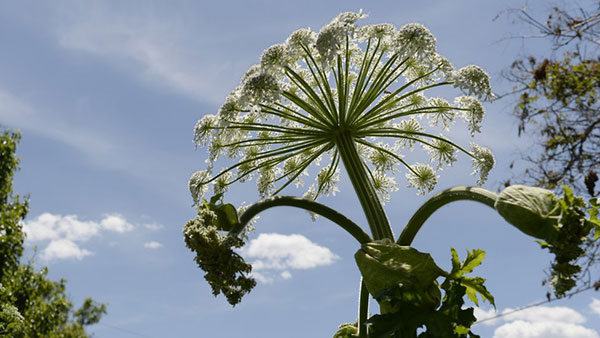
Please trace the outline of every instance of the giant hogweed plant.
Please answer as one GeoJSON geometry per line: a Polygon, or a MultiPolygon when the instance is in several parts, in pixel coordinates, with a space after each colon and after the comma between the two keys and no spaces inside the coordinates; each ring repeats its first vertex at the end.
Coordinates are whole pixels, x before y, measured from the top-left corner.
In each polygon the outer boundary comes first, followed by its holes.
{"type": "Polygon", "coordinates": [[[470,143],[469,151],[444,135],[457,120],[463,120],[472,135],[480,130],[484,107],[481,101],[492,98],[488,76],[480,67],[472,65],[456,70],[448,60],[436,52],[436,38],[421,24],[408,24],[398,29],[390,24],[356,26],[364,14],[347,12],[339,15],[317,33],[307,29],[296,30],[284,43],[271,46],[263,52],[259,64],[252,66],[215,115],[206,115],[195,125],[195,143],[208,148],[207,168],[193,174],[188,184],[199,214],[184,226],[185,243],[196,255],[195,260],[203,270],[215,296],[222,293],[234,307],[257,284],[251,275],[252,267],[233,249],[243,247],[247,229],[260,212],[275,206],[293,206],[326,218],[349,233],[361,245],[354,258],[362,275],[357,321],[340,326],[333,337],[478,337],[469,329],[475,321],[472,308],[464,308],[464,296],[477,304],[480,299],[494,304],[494,298],[485,287],[483,278],[466,276],[485,258],[484,250],[471,250],[462,262],[455,250],[451,249],[452,270],[444,272],[429,255],[409,246],[427,218],[440,207],[456,200],[474,200],[494,208],[510,223],[525,233],[539,239],[541,244],[557,255],[551,280],[558,296],[572,288],[580,252],[574,252],[593,230],[598,236],[597,202],[592,200],[588,211],[583,200],[574,197],[566,187],[565,197],[555,197],[547,190],[518,186],[509,187],[499,195],[478,187],[456,187],[434,195],[412,217],[399,236],[395,237],[382,205],[397,188],[394,174],[403,170],[409,186],[424,194],[434,190],[441,167],[452,165],[460,152],[471,158],[478,185],[484,184],[495,158],[489,149],[470,143]],[[317,202],[318,196],[335,194],[343,165],[362,207],[370,233],[337,211],[317,202]],[[255,179],[262,200],[241,210],[223,201],[229,185],[255,179]],[[303,198],[279,195],[288,185],[305,186],[305,178],[316,171],[315,181],[307,186],[303,198]],[[409,163],[404,155],[418,146],[431,156],[431,163],[409,163]],[[456,88],[459,95],[450,101],[442,97],[426,97],[426,93],[443,86],[456,88]],[[380,304],[380,313],[369,317],[368,305],[370,295],[380,304]],[[230,164],[216,171],[215,165],[221,162],[230,164]]]}

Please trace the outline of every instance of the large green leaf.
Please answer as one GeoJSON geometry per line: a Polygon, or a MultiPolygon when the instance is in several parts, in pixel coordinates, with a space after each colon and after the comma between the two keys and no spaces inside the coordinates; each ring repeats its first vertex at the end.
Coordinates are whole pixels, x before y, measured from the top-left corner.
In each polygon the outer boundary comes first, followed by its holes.
{"type": "Polygon", "coordinates": [[[426,289],[440,276],[448,274],[437,266],[432,258],[429,254],[420,252],[413,248],[406,246],[400,246],[387,239],[363,244],[360,250],[356,251],[355,258],[368,290],[373,295],[386,288],[393,287],[400,284],[421,289],[426,289]]]}

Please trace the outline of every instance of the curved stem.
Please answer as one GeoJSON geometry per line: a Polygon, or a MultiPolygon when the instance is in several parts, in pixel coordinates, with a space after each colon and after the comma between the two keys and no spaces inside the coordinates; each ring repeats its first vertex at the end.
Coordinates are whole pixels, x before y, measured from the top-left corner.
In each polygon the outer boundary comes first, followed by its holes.
{"type": "Polygon", "coordinates": [[[411,244],[420,228],[433,212],[445,205],[452,202],[460,200],[469,200],[479,202],[493,208],[498,195],[486,189],[475,187],[459,186],[442,191],[435,195],[420,207],[408,222],[398,239],[397,244],[407,246],[411,244]]]}
{"type": "Polygon", "coordinates": [[[335,223],[345,230],[357,240],[361,244],[372,241],[369,235],[362,230],[358,225],[340,213],[333,209],[317,202],[308,199],[304,199],[290,196],[275,196],[260,201],[251,205],[240,217],[240,223],[233,227],[229,234],[237,235],[242,231],[251,219],[261,212],[270,208],[280,206],[290,206],[300,208],[315,213],[324,217],[335,223]]]}
{"type": "Polygon", "coordinates": [[[335,139],[336,145],[345,168],[358,197],[366,217],[373,236],[376,240],[385,238],[394,239],[393,234],[386,215],[377,195],[370,178],[368,175],[364,164],[358,153],[355,143],[350,132],[346,131],[338,134],[335,139]]]}

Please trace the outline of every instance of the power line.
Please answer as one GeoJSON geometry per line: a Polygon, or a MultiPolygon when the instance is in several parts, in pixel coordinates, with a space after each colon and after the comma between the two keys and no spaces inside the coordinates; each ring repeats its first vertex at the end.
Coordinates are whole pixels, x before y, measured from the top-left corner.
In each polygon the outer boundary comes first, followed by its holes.
{"type": "Polygon", "coordinates": [[[523,306],[513,310],[504,312],[496,315],[492,317],[485,318],[477,321],[472,325],[475,325],[487,321],[493,320],[499,318],[527,309],[560,300],[566,297],[570,297],[593,288],[595,287],[592,285],[589,286],[578,290],[568,294],[564,297],[557,298],[559,297],[552,298],[534,303],[529,305],[523,306]]]}

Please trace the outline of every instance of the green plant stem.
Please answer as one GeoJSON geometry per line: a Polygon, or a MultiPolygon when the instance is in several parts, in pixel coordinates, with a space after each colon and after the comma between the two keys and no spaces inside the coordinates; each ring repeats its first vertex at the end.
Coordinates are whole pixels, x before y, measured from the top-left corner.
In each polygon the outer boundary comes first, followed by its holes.
{"type": "Polygon", "coordinates": [[[370,177],[369,177],[364,164],[361,159],[350,131],[343,131],[336,135],[335,140],[336,145],[351,182],[354,188],[364,212],[373,237],[376,240],[385,238],[394,239],[393,234],[388,220],[374,188],[370,177]]]}
{"type": "Polygon", "coordinates": [[[469,200],[479,202],[493,208],[498,195],[485,189],[476,187],[460,186],[445,190],[435,195],[420,207],[407,224],[398,238],[397,244],[405,246],[410,246],[417,233],[425,222],[433,212],[445,205],[452,202],[460,200],[469,200]]]}
{"type": "Polygon", "coordinates": [[[370,295],[362,278],[361,279],[361,283],[359,294],[359,306],[358,323],[357,322],[358,329],[358,338],[367,338],[367,329],[365,323],[368,318],[369,304],[369,297],[370,295]]]}
{"type": "MultiPolygon", "coordinates": [[[[343,131],[336,136],[335,141],[338,151],[364,212],[373,237],[377,240],[385,238],[394,239],[393,233],[386,215],[374,188],[371,180],[361,159],[350,131],[343,131]]],[[[369,293],[362,281],[359,293],[359,314],[357,322],[359,337],[367,337],[365,322],[368,318],[369,297],[369,293]]]]}
{"type": "Polygon", "coordinates": [[[312,200],[289,196],[277,196],[268,198],[262,200],[249,206],[246,210],[240,217],[240,222],[230,230],[230,235],[238,235],[243,230],[250,220],[263,211],[273,207],[282,206],[290,206],[300,208],[322,216],[330,220],[338,225],[355,238],[361,244],[372,241],[369,235],[358,225],[343,215],[333,209],[312,200]]]}

